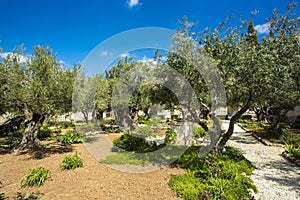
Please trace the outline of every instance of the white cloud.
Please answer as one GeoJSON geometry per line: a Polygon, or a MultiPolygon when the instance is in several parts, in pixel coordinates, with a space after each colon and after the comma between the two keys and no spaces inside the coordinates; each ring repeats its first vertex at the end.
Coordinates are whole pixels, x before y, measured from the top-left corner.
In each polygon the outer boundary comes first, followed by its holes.
{"type": "Polygon", "coordinates": [[[129,53],[123,53],[118,57],[124,58],[129,57],[129,53]]]}
{"type": "Polygon", "coordinates": [[[143,56],[143,58],[137,61],[144,63],[150,63],[157,64],[157,61],[153,61],[155,60],[152,58],[146,57],[148,56],[143,56]]]}
{"type": "Polygon", "coordinates": [[[166,62],[167,60],[167,56],[162,56],[160,59],[161,61],[166,62]]]}
{"type": "Polygon", "coordinates": [[[104,57],[107,56],[111,56],[114,54],[111,52],[106,51],[102,51],[101,50],[100,55],[104,57]]]}
{"type": "Polygon", "coordinates": [[[266,23],[261,25],[257,25],[253,28],[259,33],[257,34],[268,34],[270,30],[270,23],[266,23]]]}
{"type": "Polygon", "coordinates": [[[130,0],[127,2],[129,7],[131,8],[140,4],[139,1],[140,0],[130,0]]]}
{"type": "Polygon", "coordinates": [[[28,61],[30,59],[24,55],[17,54],[12,52],[3,52],[1,53],[0,54],[0,59],[4,59],[8,57],[9,56],[10,58],[15,57],[16,57],[19,63],[24,63],[28,61]]]}
{"type": "Polygon", "coordinates": [[[66,64],[63,60],[59,60],[59,62],[61,66],[65,66],[66,64]]]}
{"type": "Polygon", "coordinates": [[[99,54],[101,54],[101,56],[107,56],[108,54],[108,52],[107,51],[103,51],[99,54]]]}

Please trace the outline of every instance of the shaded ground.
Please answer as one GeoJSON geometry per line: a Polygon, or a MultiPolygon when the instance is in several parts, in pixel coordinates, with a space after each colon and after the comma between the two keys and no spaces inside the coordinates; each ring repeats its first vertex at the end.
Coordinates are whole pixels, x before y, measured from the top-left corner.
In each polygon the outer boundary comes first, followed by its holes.
{"type": "MultiPolygon", "coordinates": [[[[300,168],[294,164],[289,162],[280,155],[284,150],[281,146],[268,146],[264,145],[258,141],[248,133],[247,133],[242,129],[238,127],[235,127],[235,132],[230,141],[229,140],[229,145],[234,147],[241,151],[246,158],[254,164],[257,168],[253,173],[251,177],[257,187],[259,191],[256,197],[257,199],[268,200],[293,200],[300,199],[300,168]]],[[[224,129],[228,129],[228,122],[224,121],[223,124],[224,129]]]]}
{"type": "Polygon", "coordinates": [[[83,199],[99,199],[103,200],[124,199],[178,199],[170,189],[167,184],[171,174],[182,173],[182,170],[174,168],[165,168],[149,173],[144,173],[134,174],[121,172],[110,168],[98,162],[87,150],[82,143],[77,145],[72,145],[72,148],[67,151],[58,151],[57,148],[45,156],[39,156],[38,158],[32,154],[20,154],[20,152],[15,151],[9,154],[2,152],[0,155],[0,180],[2,184],[0,187],[0,193],[4,193],[11,198],[18,192],[39,192],[41,197],[45,199],[66,199],[70,200],[83,199]],[[46,181],[45,185],[39,188],[29,189],[20,188],[20,179],[32,168],[40,167],[40,165],[51,170],[51,178],[46,181]],[[84,167],[69,171],[61,171],[59,167],[62,160],[65,155],[73,154],[76,150],[84,161],[84,167]]]}

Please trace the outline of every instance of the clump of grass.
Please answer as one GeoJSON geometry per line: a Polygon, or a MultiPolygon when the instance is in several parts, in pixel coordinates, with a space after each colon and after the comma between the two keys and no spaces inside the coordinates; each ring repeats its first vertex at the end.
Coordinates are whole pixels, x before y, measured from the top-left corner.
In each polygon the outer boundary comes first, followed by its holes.
{"type": "Polygon", "coordinates": [[[297,148],[297,147],[292,144],[288,145],[290,144],[286,144],[285,147],[286,152],[292,157],[299,159],[300,159],[300,147],[297,148]]]}
{"type": "Polygon", "coordinates": [[[64,158],[61,165],[61,169],[64,170],[68,170],[72,169],[72,170],[77,168],[79,167],[83,167],[83,162],[81,158],[79,157],[77,152],[76,151],[74,155],[66,156],[64,158]]]}
{"type": "Polygon", "coordinates": [[[51,172],[47,169],[43,167],[39,167],[39,168],[29,170],[31,171],[21,179],[21,187],[33,187],[38,186],[38,187],[43,185],[48,177],[50,173],[51,172]]]}

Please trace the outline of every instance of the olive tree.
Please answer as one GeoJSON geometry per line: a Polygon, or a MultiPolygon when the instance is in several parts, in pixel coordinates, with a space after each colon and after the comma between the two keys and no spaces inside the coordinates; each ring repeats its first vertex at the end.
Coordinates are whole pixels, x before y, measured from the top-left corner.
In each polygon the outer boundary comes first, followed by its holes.
{"type": "Polygon", "coordinates": [[[40,144],[37,138],[37,134],[43,123],[46,118],[58,114],[60,114],[71,111],[71,99],[73,88],[72,87],[76,71],[76,66],[73,70],[69,69],[63,69],[60,62],[52,52],[49,46],[46,47],[34,46],[32,55],[30,55],[26,61],[20,61],[20,56],[27,57],[20,51],[5,58],[1,63],[1,71],[5,71],[5,76],[1,75],[1,103],[1,107],[5,109],[0,112],[3,113],[12,113],[24,117],[25,130],[21,144],[22,147],[36,147],[40,144]]]}

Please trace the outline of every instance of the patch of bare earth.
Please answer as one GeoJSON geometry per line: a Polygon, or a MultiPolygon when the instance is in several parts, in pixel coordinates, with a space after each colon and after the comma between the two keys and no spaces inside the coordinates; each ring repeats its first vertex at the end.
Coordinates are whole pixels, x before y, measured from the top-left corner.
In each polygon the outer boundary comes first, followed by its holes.
{"type": "Polygon", "coordinates": [[[2,184],[0,187],[0,192],[11,198],[18,192],[39,192],[41,198],[49,200],[52,199],[66,199],[70,200],[83,199],[99,199],[103,200],[122,199],[130,200],[139,199],[178,199],[168,186],[168,182],[171,174],[184,173],[181,169],[166,167],[154,172],[146,173],[128,173],[122,172],[112,169],[105,165],[98,162],[86,149],[83,144],[72,145],[72,148],[65,147],[66,149],[54,145],[49,148],[53,150],[33,154],[31,153],[22,154],[22,152],[16,151],[10,153],[0,152],[0,180],[2,184]],[[28,173],[30,169],[41,166],[48,168],[51,172],[51,176],[42,187],[34,188],[20,188],[20,181],[23,176],[28,173]],[[76,150],[84,161],[84,167],[68,171],[61,171],[60,166],[63,156],[73,154],[76,150]]]}

